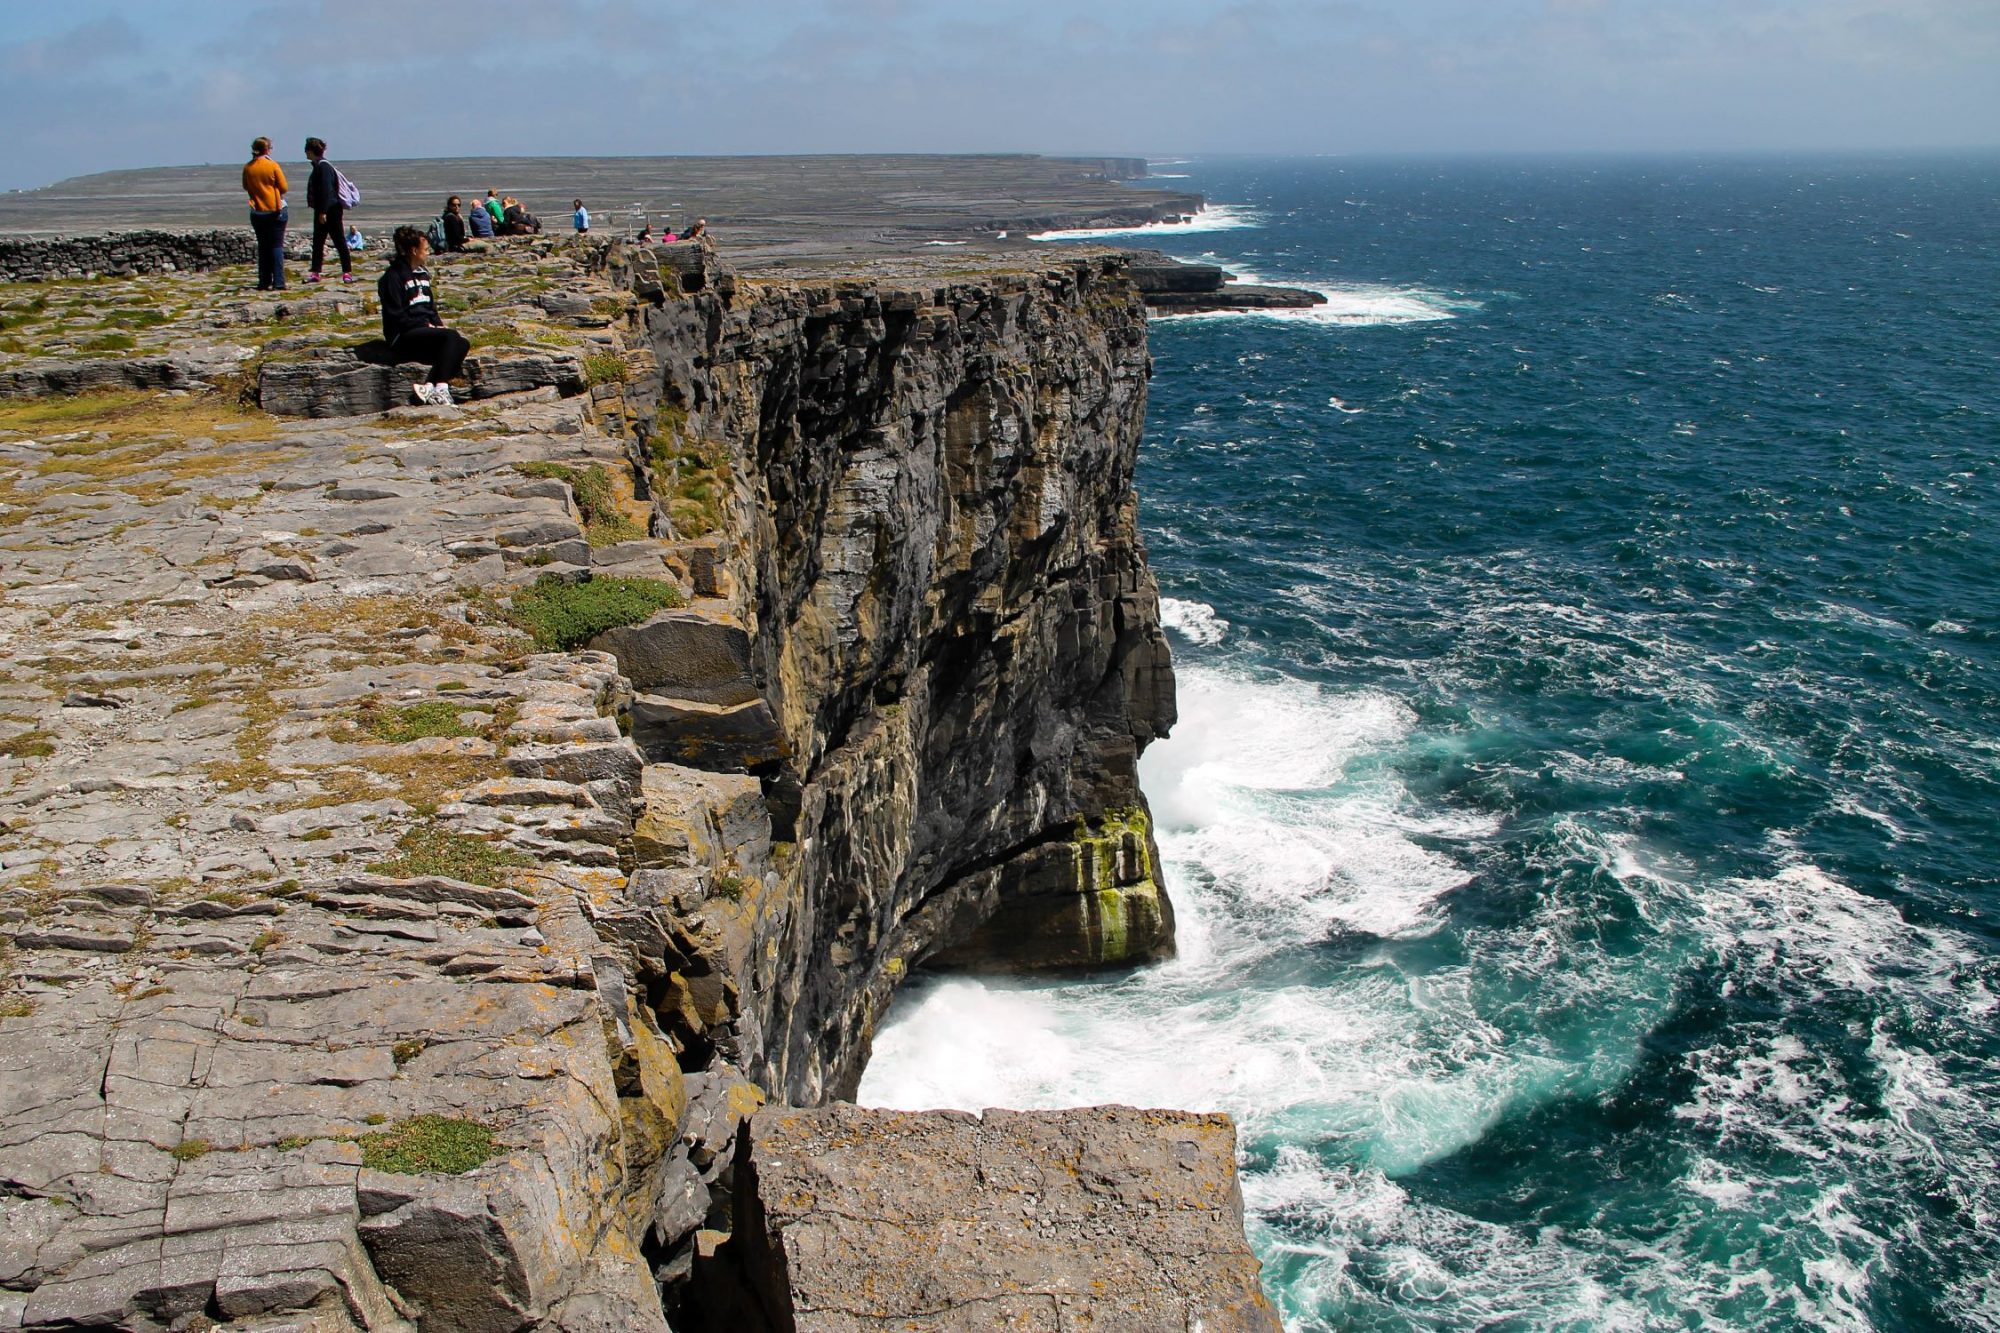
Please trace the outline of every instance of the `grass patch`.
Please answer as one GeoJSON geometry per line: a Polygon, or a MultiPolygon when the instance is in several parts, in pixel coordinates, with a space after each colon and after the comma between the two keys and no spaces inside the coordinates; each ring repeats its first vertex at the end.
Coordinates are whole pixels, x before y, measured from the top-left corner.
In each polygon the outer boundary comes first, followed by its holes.
{"type": "Polygon", "coordinates": [[[531,587],[515,593],[505,617],[512,624],[530,634],[540,649],[572,652],[606,629],[643,622],[658,610],[681,606],[685,600],[676,586],[662,580],[642,578],[599,578],[572,585],[546,576],[531,587]]]}
{"type": "Polygon", "coordinates": [[[392,1057],[397,1067],[401,1067],[419,1056],[427,1048],[427,1043],[421,1039],[406,1039],[396,1042],[392,1047],[392,1057]]]}
{"type": "Polygon", "coordinates": [[[586,382],[591,387],[611,383],[624,383],[630,378],[631,368],[625,357],[615,352],[589,353],[582,359],[586,382]]]}
{"type": "Polygon", "coordinates": [[[511,870],[533,864],[530,857],[486,840],[455,832],[432,822],[413,827],[397,841],[398,855],[369,865],[368,871],[397,878],[439,876],[492,887],[505,887],[511,870]]]}
{"type": "Polygon", "coordinates": [[[206,1155],[214,1149],[213,1143],[205,1139],[196,1138],[183,1140],[170,1150],[170,1155],[177,1161],[184,1162],[191,1161],[206,1155]]]}
{"type": "Polygon", "coordinates": [[[0,1018],[24,1018],[33,1014],[36,1008],[32,1001],[18,996],[0,1001],[0,1018]]]}
{"type": "Polygon", "coordinates": [[[675,533],[686,539],[721,530],[732,476],[728,446],[716,440],[687,440],[685,410],[663,406],[657,414],[655,430],[649,441],[649,460],[655,481],[654,492],[665,500],[675,533]]]}
{"type": "Polygon", "coordinates": [[[79,350],[89,352],[127,351],[134,350],[137,346],[137,340],[129,334],[117,332],[98,335],[79,344],[79,350]]]}
{"type": "Polygon", "coordinates": [[[591,545],[599,547],[644,537],[646,529],[625,511],[611,472],[600,463],[581,468],[556,462],[529,462],[515,465],[515,471],[526,476],[560,480],[571,487],[591,545]]]}
{"type": "Polygon", "coordinates": [[[0,741],[0,758],[37,758],[52,755],[56,748],[54,740],[45,733],[38,730],[33,730],[0,741]]]}
{"type": "Polygon", "coordinates": [[[403,743],[433,737],[467,737],[479,734],[459,721],[459,706],[443,701],[429,701],[401,707],[363,709],[362,725],[374,738],[391,743],[403,743]]]}
{"type": "Polygon", "coordinates": [[[364,1168],[402,1174],[434,1173],[463,1175],[490,1160],[499,1151],[490,1128],[476,1121],[428,1114],[405,1119],[379,1132],[363,1134],[356,1140],[362,1149],[364,1168]]]}

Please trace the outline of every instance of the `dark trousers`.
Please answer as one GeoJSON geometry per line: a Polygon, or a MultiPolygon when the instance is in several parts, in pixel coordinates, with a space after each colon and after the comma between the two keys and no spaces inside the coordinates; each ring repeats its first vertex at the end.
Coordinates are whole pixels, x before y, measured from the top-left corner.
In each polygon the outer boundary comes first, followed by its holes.
{"type": "Polygon", "coordinates": [[[428,327],[408,330],[397,337],[391,345],[391,351],[397,362],[430,361],[432,366],[427,382],[442,383],[459,377],[464,360],[470,349],[470,342],[457,331],[440,327],[428,327]]]}
{"type": "Polygon", "coordinates": [[[344,221],[344,208],[336,205],[320,213],[315,213],[311,272],[318,275],[321,271],[325,244],[330,234],[335,244],[343,274],[351,273],[351,258],[344,221]]]}
{"type": "Polygon", "coordinates": [[[284,243],[289,212],[283,207],[273,212],[251,211],[250,218],[256,242],[258,265],[258,290],[283,290],[285,286],[284,267],[284,243]]]}

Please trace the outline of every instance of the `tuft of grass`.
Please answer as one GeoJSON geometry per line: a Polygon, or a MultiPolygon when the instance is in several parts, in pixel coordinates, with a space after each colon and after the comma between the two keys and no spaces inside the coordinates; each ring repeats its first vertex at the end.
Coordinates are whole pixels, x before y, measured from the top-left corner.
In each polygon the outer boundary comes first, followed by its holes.
{"type": "Polygon", "coordinates": [[[369,871],[398,878],[440,876],[492,887],[504,887],[511,869],[533,864],[531,858],[486,840],[455,832],[432,822],[413,827],[398,840],[396,857],[370,864],[369,871]]]}
{"type": "Polygon", "coordinates": [[[583,360],[586,383],[592,387],[609,383],[622,383],[630,378],[631,368],[625,357],[613,352],[588,353],[583,360]]]}
{"type": "Polygon", "coordinates": [[[716,878],[713,882],[713,888],[717,894],[732,903],[740,903],[750,886],[750,881],[740,876],[724,875],[716,878]]]}
{"type": "Polygon", "coordinates": [[[213,1144],[205,1139],[196,1138],[183,1140],[170,1150],[170,1154],[175,1160],[183,1162],[191,1161],[203,1156],[214,1150],[213,1144]]]}
{"type": "Polygon", "coordinates": [[[395,1064],[399,1067],[416,1058],[426,1049],[427,1043],[421,1039],[406,1039],[396,1042],[392,1047],[392,1056],[395,1064]]]}
{"type": "Polygon", "coordinates": [[[458,706],[444,701],[429,701],[401,707],[364,709],[363,725],[375,738],[392,743],[404,743],[420,739],[440,737],[467,737],[478,734],[460,721],[458,706]]]}
{"type": "Polygon", "coordinates": [[[505,617],[514,626],[530,634],[540,649],[572,652],[606,629],[643,622],[658,610],[681,606],[685,600],[677,587],[662,580],[642,578],[598,578],[573,585],[545,576],[531,587],[515,593],[505,617]]]}
{"type": "Polygon", "coordinates": [[[79,350],[89,352],[128,351],[137,348],[137,340],[127,333],[114,332],[101,335],[87,340],[79,345],[79,350]]]}
{"type": "Polygon", "coordinates": [[[555,462],[530,462],[515,465],[515,471],[523,475],[561,480],[571,487],[591,546],[605,546],[646,536],[645,528],[624,511],[611,474],[601,463],[582,468],[555,462]]]}
{"type": "Polygon", "coordinates": [[[404,1119],[381,1131],[362,1135],[356,1140],[362,1149],[364,1168],[401,1174],[463,1174],[489,1161],[499,1151],[490,1128],[476,1121],[429,1114],[404,1119]]]}
{"type": "Polygon", "coordinates": [[[34,1002],[23,997],[12,997],[0,1001],[0,1018],[24,1018],[33,1014],[35,1007],[34,1002]]]}

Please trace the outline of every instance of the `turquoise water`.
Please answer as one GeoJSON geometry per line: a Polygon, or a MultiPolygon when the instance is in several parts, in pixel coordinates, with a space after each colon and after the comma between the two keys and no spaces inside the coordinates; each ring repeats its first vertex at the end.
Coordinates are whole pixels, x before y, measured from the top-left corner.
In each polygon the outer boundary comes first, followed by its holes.
{"type": "Polygon", "coordinates": [[[1155,323],[1156,378],[1140,476],[1147,536],[1176,650],[1184,721],[1143,766],[1183,927],[1180,959],[1139,973],[1059,984],[926,978],[897,999],[861,1100],[911,1107],[1128,1103],[1226,1109],[1239,1118],[1250,1234],[1290,1329],[2000,1329],[2000,550],[1995,458],[2000,442],[2000,158],[1892,162],[1362,163],[1322,160],[1198,162],[1162,168],[1224,205],[1193,229],[1133,239],[1330,295],[1314,316],[1203,316],[1155,323]]]}

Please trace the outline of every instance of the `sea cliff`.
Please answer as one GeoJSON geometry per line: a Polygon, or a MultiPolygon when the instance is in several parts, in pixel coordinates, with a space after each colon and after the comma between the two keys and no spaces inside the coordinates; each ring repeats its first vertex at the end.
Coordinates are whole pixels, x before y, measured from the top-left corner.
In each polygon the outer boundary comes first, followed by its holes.
{"type": "Polygon", "coordinates": [[[469,409],[396,409],[413,372],[353,354],[368,312],[345,292],[277,302],[195,276],[120,289],[130,309],[157,298],[169,312],[119,356],[14,359],[16,393],[84,382],[112,393],[3,403],[6,732],[0,739],[5,1007],[0,1008],[0,1327],[567,1329],[984,1325],[1009,1309],[1039,1328],[1083,1317],[1273,1328],[1242,1239],[1227,1121],[1169,1113],[1014,1118],[969,1135],[950,1121],[809,1110],[852,1093],[897,983],[924,965],[1022,969],[1127,966],[1172,950],[1172,920],[1135,759],[1173,723],[1172,674],[1134,513],[1147,364],[1143,306],[1119,258],[1095,254],[962,269],[904,261],[845,273],[737,276],[707,247],[543,240],[441,264],[480,346],[469,409]],[[973,1182],[1007,1158],[1036,1174],[1070,1153],[1085,1190],[1041,1193],[1068,1228],[1011,1232],[1012,1266],[980,1267],[979,1225],[912,1211],[910,1226],[972,1226],[971,1259],[926,1288],[963,1287],[930,1310],[859,1298],[786,1239],[832,1235],[851,1247],[840,1272],[907,1270],[911,1256],[802,1203],[758,1194],[756,1160],[837,1130],[848,1188],[865,1178],[886,1202],[932,1185],[908,1174],[909,1142],[955,1145],[973,1182]],[[1090,1235],[1134,1286],[1092,1289],[1090,1235]],[[848,1120],[758,1118],[767,1102],[848,1120]]]}

